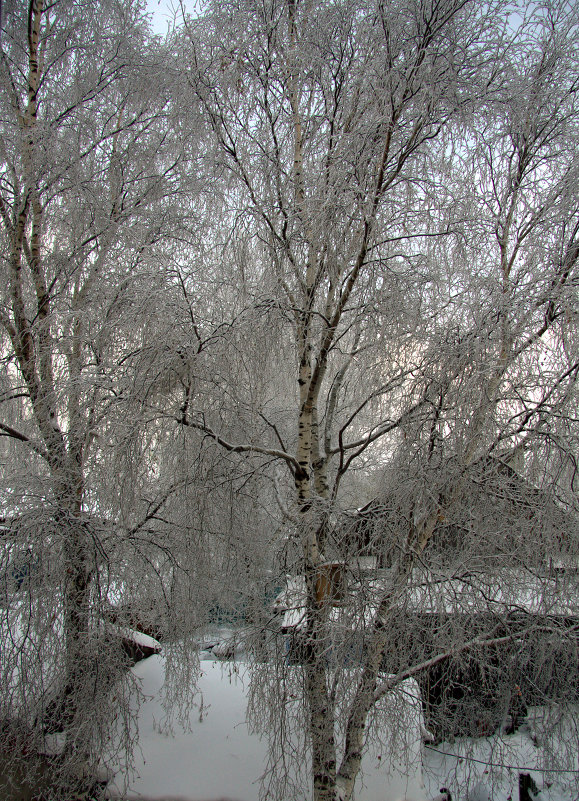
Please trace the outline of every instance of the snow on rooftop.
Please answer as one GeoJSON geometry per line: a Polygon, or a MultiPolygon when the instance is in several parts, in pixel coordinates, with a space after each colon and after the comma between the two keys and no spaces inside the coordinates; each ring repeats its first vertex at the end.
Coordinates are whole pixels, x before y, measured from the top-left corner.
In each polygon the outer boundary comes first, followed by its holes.
{"type": "MultiPolygon", "coordinates": [[[[579,578],[575,573],[564,579],[557,575],[536,575],[518,570],[501,570],[492,575],[481,573],[456,577],[444,578],[415,571],[405,590],[397,603],[402,611],[419,614],[461,614],[518,612],[533,614],[579,617],[579,578]]],[[[363,582],[350,584],[349,593],[352,601],[357,603],[358,623],[369,624],[384,593],[388,588],[390,571],[377,571],[363,582]]],[[[303,578],[299,576],[289,579],[286,587],[275,601],[274,610],[283,613],[282,630],[300,629],[305,623],[305,586],[303,578]]],[[[332,615],[336,623],[343,621],[344,615],[340,610],[333,610],[332,615]]]]}
{"type": "Polygon", "coordinates": [[[150,648],[158,652],[162,651],[162,646],[158,640],[152,637],[134,629],[125,627],[111,626],[111,630],[117,631],[119,636],[134,643],[136,645],[145,648],[150,648]]]}

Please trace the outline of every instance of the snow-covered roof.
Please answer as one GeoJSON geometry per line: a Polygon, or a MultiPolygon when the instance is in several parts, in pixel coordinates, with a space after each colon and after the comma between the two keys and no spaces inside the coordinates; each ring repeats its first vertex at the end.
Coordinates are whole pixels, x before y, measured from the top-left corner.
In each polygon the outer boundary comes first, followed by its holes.
{"type": "MultiPolygon", "coordinates": [[[[579,617],[579,576],[573,573],[563,577],[559,575],[538,575],[517,570],[504,570],[492,574],[482,573],[452,577],[442,577],[415,570],[406,587],[398,595],[397,605],[401,611],[417,614],[513,614],[520,613],[547,616],[579,617]]],[[[390,571],[381,571],[366,581],[352,583],[349,588],[350,607],[355,609],[355,624],[368,624],[373,617],[383,596],[391,588],[393,576],[390,571]]],[[[305,622],[305,587],[303,576],[290,578],[286,587],[276,600],[274,607],[278,612],[283,612],[282,628],[286,630],[300,628],[305,622]]],[[[341,610],[332,610],[332,616],[343,621],[344,615],[341,610]]]]}
{"type": "Polygon", "coordinates": [[[142,648],[153,649],[156,653],[160,653],[162,649],[160,642],[156,639],[148,635],[134,629],[126,627],[114,626],[109,627],[118,633],[119,637],[127,640],[142,648]]]}
{"type": "Polygon", "coordinates": [[[494,575],[478,574],[458,578],[431,580],[425,577],[411,587],[407,606],[413,612],[432,613],[444,612],[452,614],[519,612],[537,615],[579,616],[579,585],[575,577],[573,588],[568,581],[564,582],[558,576],[542,576],[517,570],[503,570],[494,575]]]}

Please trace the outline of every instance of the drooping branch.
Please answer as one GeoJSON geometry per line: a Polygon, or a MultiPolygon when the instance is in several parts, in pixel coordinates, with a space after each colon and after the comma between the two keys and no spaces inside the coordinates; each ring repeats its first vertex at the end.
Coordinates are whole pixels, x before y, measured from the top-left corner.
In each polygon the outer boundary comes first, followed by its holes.
{"type": "Polygon", "coordinates": [[[284,461],[293,475],[299,470],[299,464],[296,457],[284,451],[273,448],[267,448],[251,444],[234,444],[229,442],[222,437],[205,424],[188,419],[178,418],[176,416],[175,421],[183,426],[200,431],[212,439],[223,448],[229,452],[234,453],[252,453],[269,456],[284,461]]]}
{"type": "Polygon", "coordinates": [[[47,461],[49,461],[47,452],[46,451],[41,444],[36,442],[26,435],[14,428],[4,423],[0,423],[0,437],[5,436],[16,440],[26,444],[37,454],[47,461]]]}

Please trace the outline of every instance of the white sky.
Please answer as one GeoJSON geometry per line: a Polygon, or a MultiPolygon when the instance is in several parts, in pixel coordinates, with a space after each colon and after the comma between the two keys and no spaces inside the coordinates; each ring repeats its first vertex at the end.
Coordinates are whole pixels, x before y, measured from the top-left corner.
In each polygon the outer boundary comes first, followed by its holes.
{"type": "MultiPolygon", "coordinates": [[[[181,15],[181,3],[177,0],[146,0],[147,12],[152,15],[152,26],[155,33],[163,35],[167,32],[168,27],[172,26],[176,14],[178,19],[181,15]]],[[[182,0],[182,4],[186,11],[193,14],[201,4],[200,0],[182,0]]]]}

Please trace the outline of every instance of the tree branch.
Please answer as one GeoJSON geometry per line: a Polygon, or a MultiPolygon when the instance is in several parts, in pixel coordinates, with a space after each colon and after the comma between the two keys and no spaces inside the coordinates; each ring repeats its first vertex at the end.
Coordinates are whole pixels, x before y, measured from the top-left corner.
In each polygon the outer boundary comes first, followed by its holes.
{"type": "Polygon", "coordinates": [[[33,441],[28,436],[6,424],[0,422],[0,432],[0,436],[8,437],[24,443],[30,446],[31,449],[48,462],[48,456],[46,452],[40,444],[33,441]]]}
{"type": "Polygon", "coordinates": [[[495,638],[487,639],[479,637],[468,641],[457,647],[452,648],[418,664],[404,670],[393,676],[375,690],[373,698],[374,704],[391,691],[397,684],[422,672],[451,657],[462,653],[474,647],[479,646],[489,647],[496,645],[501,645],[510,642],[517,634],[513,634],[495,638]]]}
{"type": "Polygon", "coordinates": [[[293,475],[299,468],[299,464],[296,458],[287,452],[271,448],[265,448],[260,446],[247,444],[241,444],[235,445],[225,440],[204,423],[200,423],[175,417],[175,420],[181,425],[201,431],[226,450],[233,453],[253,453],[270,456],[285,461],[293,475]]]}

